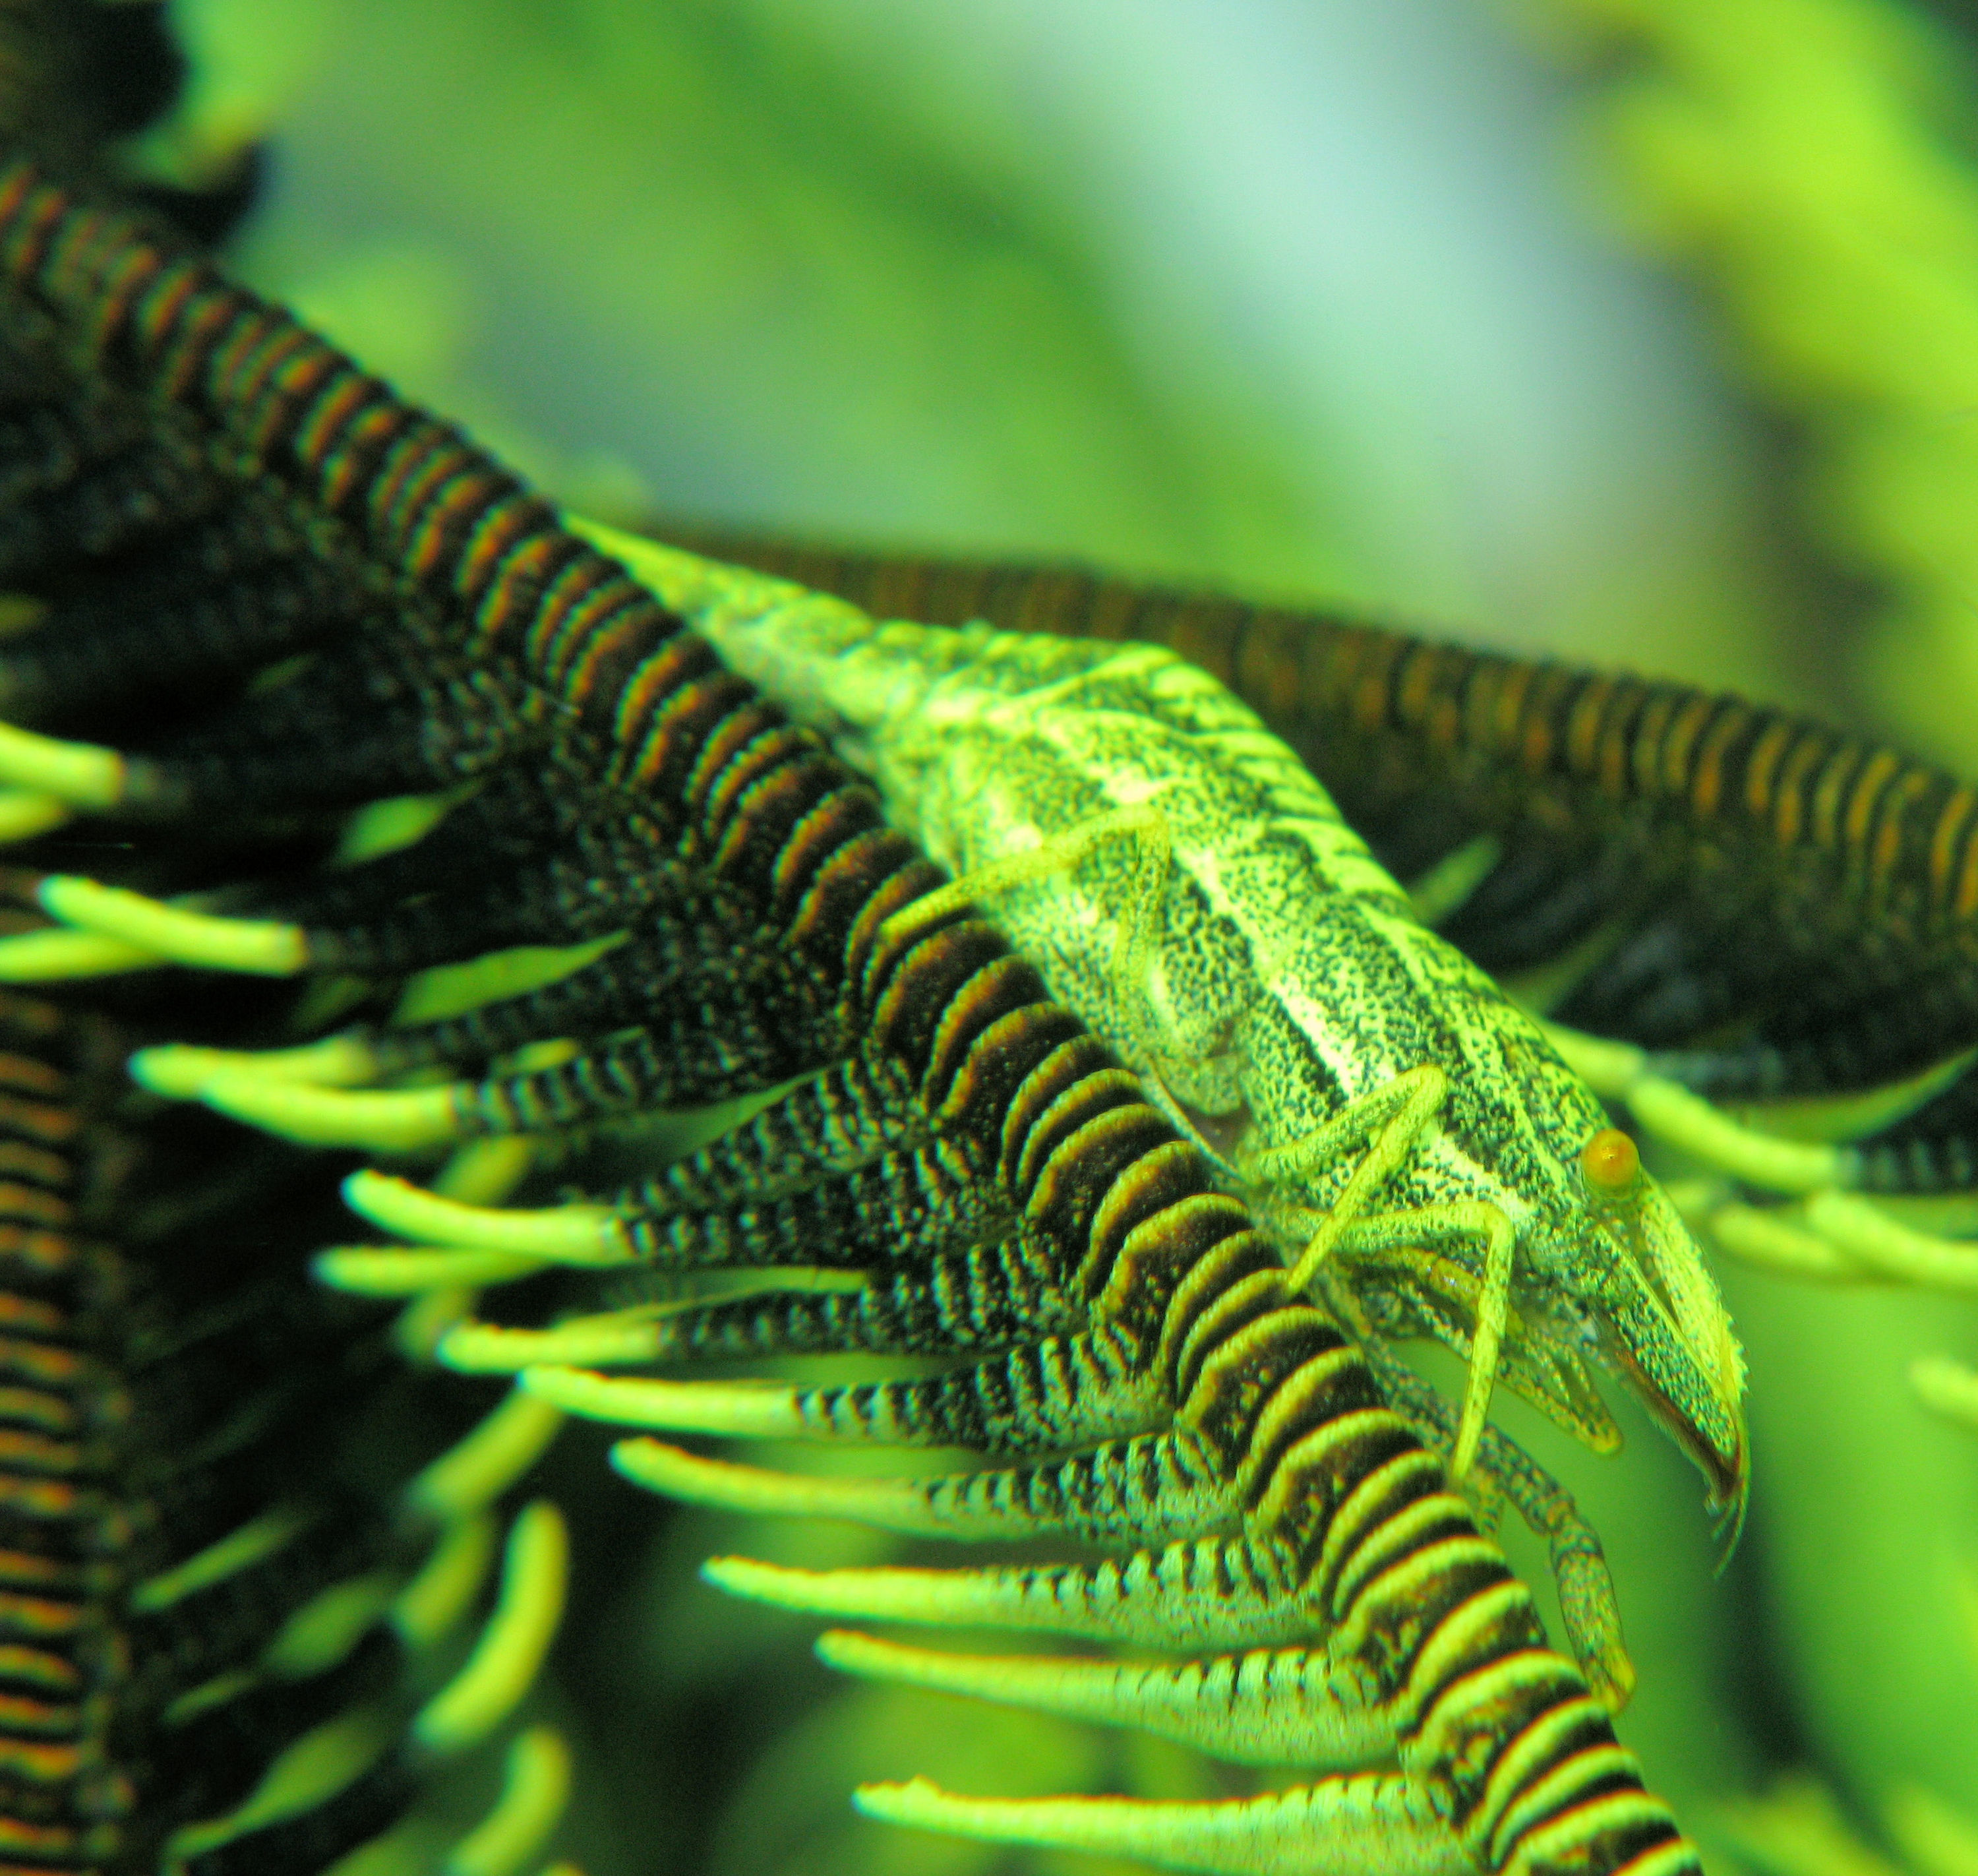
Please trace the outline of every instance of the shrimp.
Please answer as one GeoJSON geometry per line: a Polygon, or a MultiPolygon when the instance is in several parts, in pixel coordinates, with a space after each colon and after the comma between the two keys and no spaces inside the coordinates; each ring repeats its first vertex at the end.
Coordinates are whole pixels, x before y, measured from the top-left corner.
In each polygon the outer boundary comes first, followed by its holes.
{"type": "Polygon", "coordinates": [[[713,641],[726,659],[873,779],[891,819],[958,875],[953,895],[982,901],[1066,1003],[1140,1072],[1158,1105],[1214,1157],[1280,1240],[1297,1279],[1316,1284],[1364,1335],[1434,1335],[1471,1362],[1453,1465],[1460,1473],[1475,1453],[1493,1374],[1597,1450],[1619,1442],[1587,1368],[1589,1358],[1617,1371],[1705,1475],[1714,1507],[1738,1517],[1748,1483],[1741,1357],[1725,1309],[1687,1226],[1543,1030],[1464,955],[1427,928],[1300,759],[1221,684],[1164,648],[877,621],[842,602],[603,528],[591,534],[713,641]]]}

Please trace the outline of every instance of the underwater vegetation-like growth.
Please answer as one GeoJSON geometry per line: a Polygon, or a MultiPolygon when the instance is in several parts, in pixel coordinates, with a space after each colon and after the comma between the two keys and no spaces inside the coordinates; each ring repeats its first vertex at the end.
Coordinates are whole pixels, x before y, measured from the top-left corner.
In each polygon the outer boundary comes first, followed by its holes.
{"type": "MultiPolygon", "coordinates": [[[[564,1525],[553,1505],[503,1504],[554,1432],[558,1416],[537,1402],[461,1396],[406,1369],[384,1320],[310,1281],[309,1235],[336,1216],[334,1173],[297,1153],[243,1145],[136,1101],[114,1059],[167,1023],[245,1041],[283,1004],[130,988],[124,994],[63,1001],[8,993],[0,1009],[0,1864],[18,1873],[170,1870],[211,1876],[324,1866],[355,1845],[375,1845],[382,1864],[498,1871],[541,1841],[568,1786],[568,1756],[555,1732],[510,1724],[557,1627],[564,1586],[564,1525]]],[[[0,564],[18,593],[56,591],[114,661],[116,619],[157,599],[173,580],[154,554],[114,562],[146,529],[201,511],[200,453],[71,375],[48,324],[11,292],[0,312],[0,564]]],[[[95,174],[101,144],[141,124],[169,98],[175,67],[153,8],[11,8],[0,20],[0,121],[74,173],[95,174]]],[[[151,212],[211,230],[240,205],[220,193],[160,198],[151,212]]],[[[167,887],[186,857],[136,839],[127,856],[134,876],[167,887]]],[[[225,581],[226,564],[181,541],[180,597],[225,581]]],[[[264,858],[312,851],[306,830],[267,828],[264,858]]]]}
{"type": "MultiPolygon", "coordinates": [[[[1143,1639],[1258,1644],[1334,1630],[1291,1716],[1305,1758],[1301,1716],[1368,1712],[1403,1769],[1331,1779],[1282,1796],[1170,1811],[1079,1807],[1073,1835],[1232,1869],[1297,1852],[1350,1868],[1373,1840],[1421,1866],[1685,1869],[1694,1856],[1612,1737],[1606,1707],[1543,1643],[1530,1598],[1354,1348],[1128,1075],[882,817],[870,789],[718,663],[709,647],[468,445],[167,241],[73,198],[21,162],[11,173],[4,250],[17,292],[64,337],[71,366],[211,442],[205,460],[310,534],[241,596],[233,630],[195,633],[159,613],[108,677],[55,617],[17,640],[14,707],[55,723],[98,711],[106,680],[132,690],[267,672],[202,721],[151,726],[121,748],[13,731],[7,773],[44,801],[168,822],[282,812],[481,780],[413,845],[319,874],[237,884],[263,916],[229,921],[91,882],[48,881],[44,903],[124,932],[18,940],[18,973],[112,972],[184,939],[197,961],[281,976],[311,968],[385,978],[524,943],[578,946],[544,987],[438,1018],[345,1034],[263,1063],[154,1054],[152,1079],[240,1110],[276,1090],[287,1132],[408,1150],[757,1092],[839,1066],[677,1176],[700,1204],[616,1238],[581,1212],[577,1262],[725,1269],[884,1262],[858,1286],[690,1302],[657,1318],[687,1347],[948,1354],[963,1365],[937,1377],[769,1395],[692,1388],[688,1419],[961,1445],[1044,1462],[905,1491],[875,1486],[822,1502],[891,1501],[906,1522],[1065,1532],[1148,1547],[1115,1563],[1009,1570],[938,1591],[1143,1639]],[[343,559],[359,617],[295,595],[312,554],[343,559]],[[323,1094],[309,1077],[363,1083],[432,1066],[478,1071],[422,1091],[323,1094]],[[851,1198],[872,1206],[878,1242],[803,1230],[851,1198]]],[[[647,1443],[624,1461],[645,1477],[751,1502],[816,1504],[815,1492],[647,1443]]],[[[907,1788],[892,1809],[1007,1835],[1020,1820],[907,1788]]],[[[471,1249],[553,1262],[571,1223],[559,1215],[471,1249]]],[[[1265,1694],[1259,1725],[1282,1722],[1268,1666],[1232,1669],[1265,1694]]]]}
{"type": "MultiPolygon", "coordinates": [[[[710,1567],[737,1593],[838,1616],[1066,1633],[1163,1657],[964,1656],[838,1632],[822,1651],[848,1673],[1149,1732],[1226,1759],[1321,1774],[1284,1792],[1213,1801],[961,1798],[919,1782],[862,1793],[875,1815],[989,1840],[1088,1848],[1192,1869],[1682,1871],[1696,1858],[1610,1726],[1633,1678],[1598,1540],[1565,1492],[1486,1416],[1500,1379],[1597,1446],[1614,1438],[1588,1364],[1612,1367],[1741,1507],[1747,1464],[1735,1345],[1689,1233],[1778,1272],[1970,1288],[1978,796],[1902,755],[1724,696],[1477,654],[1348,623],[1040,573],[738,545],[734,551],[917,624],[563,519],[495,464],[128,207],[18,113],[34,153],[0,167],[0,320],[15,370],[0,559],[20,614],[0,650],[0,804],[27,904],[0,968],[65,1005],[14,1003],[22,1243],[21,1362],[47,1375],[81,1342],[84,1380],[10,1395],[22,1454],[60,1481],[27,1557],[89,1644],[52,1663],[89,1696],[8,1707],[12,1828],[48,1866],[316,1871],[412,1813],[395,1865],[496,1876],[539,1861],[568,1769],[553,1732],[524,1729],[478,1828],[415,1831],[432,1778],[505,1725],[547,1644],[561,1593],[561,1524],[545,1506],[522,1514],[482,1645],[430,1699],[493,1545],[489,1512],[570,1411],[661,1433],[888,1448],[902,1475],[773,1471],[647,1437],[616,1449],[631,1481],[702,1504],[1025,1547],[987,1568],[710,1567]],[[1550,1540],[1570,1662],[1490,1534],[1506,1501],[1550,1540]],[[460,1374],[522,1374],[520,1389],[448,1456],[392,1416],[418,1400],[463,1431],[478,1384],[460,1374]],[[666,1164],[648,1157],[650,1115],[730,1103],[726,1133],[666,1164]],[[334,1162],[309,1146],[370,1153],[344,1193],[394,1243],[335,1248],[334,1162]],[[1460,1406],[1415,1377],[1390,1345],[1429,1335],[1469,1362],[1460,1406]],[[118,1251],[85,1249],[57,1188],[69,1182],[118,1251]],[[1659,1184],[1593,1097],[1638,1128],[1659,1184]]],[[[1733,1821],[1742,1851],[1796,1876],[1861,1852],[1818,1799],[1784,1795],[1733,1821]]],[[[1920,1870],[1956,1868],[1961,1821],[1923,1795],[1890,1823],[1920,1870]]],[[[1970,1421],[1978,1379],[1946,1361],[1917,1371],[1931,1405],[1970,1421]]]]}

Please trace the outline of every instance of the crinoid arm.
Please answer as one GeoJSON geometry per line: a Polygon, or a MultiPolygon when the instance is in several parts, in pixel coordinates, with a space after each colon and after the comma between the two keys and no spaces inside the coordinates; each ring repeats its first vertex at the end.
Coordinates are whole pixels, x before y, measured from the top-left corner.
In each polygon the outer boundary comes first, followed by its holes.
{"type": "Polygon", "coordinates": [[[1469,1876],[1476,1866],[1449,1826],[1417,1789],[1398,1774],[1361,1773],[1248,1801],[1186,1803],[1076,1798],[990,1801],[956,1796],[923,1781],[860,1788],[855,1801],[865,1814],[901,1825],[991,1842],[1074,1850],[1138,1860],[1156,1868],[1209,1872],[1211,1876],[1259,1876],[1282,1871],[1289,1876],[1350,1876],[1375,1868],[1388,1876],[1469,1876]]]}
{"type": "MultiPolygon", "coordinates": [[[[1626,1706],[1638,1678],[1623,1640],[1619,1601],[1598,1534],[1579,1512],[1570,1494],[1519,1444],[1496,1428],[1486,1428],[1480,1441],[1474,1477],[1484,1488],[1502,1494],[1534,1534],[1546,1540],[1569,1644],[1589,1685],[1616,1713],[1626,1706]]],[[[1387,1396],[1439,1447],[1453,1448],[1457,1424],[1443,1396],[1393,1356],[1374,1345],[1368,1351],[1387,1396]]]]}
{"type": "MultiPolygon", "coordinates": [[[[1145,1649],[1206,1648],[1217,1649],[1292,1645],[1312,1633],[1312,1615],[1296,1605],[1294,1574],[1285,1557],[1242,1537],[1192,1540],[1103,1563],[997,1567],[970,1570],[891,1567],[809,1572],[735,1557],[711,1559],[703,1573],[716,1587],[756,1602],[843,1620],[878,1621],[1054,1633],[1145,1649]]],[[[661,1490],[693,1477],[687,1465],[653,1453],[647,1477],[661,1490]]]]}
{"type": "MultiPolygon", "coordinates": [[[[116,646],[117,696],[196,682],[213,706],[91,743],[100,679],[56,593],[31,634],[0,644],[0,687],[31,721],[78,725],[70,742],[28,730],[0,752],[0,779],[142,835],[145,864],[48,895],[88,945],[197,960],[167,974],[147,1041],[278,1061],[147,1057],[156,1084],[287,1140],[415,1157],[510,1142],[492,1185],[543,1155],[620,1146],[659,1114],[823,1090],[683,1170],[504,1229],[464,1213],[508,1195],[359,1186],[413,1248],[531,1262],[530,1278],[492,1302],[426,1289],[395,1342],[415,1351],[468,1335],[632,1312],[664,1375],[590,1365],[538,1372],[412,1488],[408,1560],[382,1647],[419,1651],[468,1627],[486,1500],[532,1457],[567,1403],[716,1436],[780,1432],[961,1450],[934,1479],[799,1475],[640,1437],[620,1447],[620,1470],[651,1489],[787,1516],[844,1517],[1098,1551],[972,1571],[721,1572],[729,1587],[838,1615],[1044,1627],[1177,1653],[1325,1649],[1325,1679],[1231,1668],[1226,1684],[1297,1713],[1347,1689],[1388,1729],[1394,1764],[1275,1798],[1182,1814],[1103,1805],[1126,1848],[1199,1843],[1205,1855],[1448,1865],[1656,1876],[1698,1867],[1573,1663],[1549,1648],[1532,1598],[1329,1310],[1291,1285],[1279,1248],[981,909],[940,895],[947,878],[885,819],[875,789],[499,465],[157,230],[98,206],[24,160],[0,167],[0,260],[68,387],[79,381],[137,422],[142,449],[85,455],[78,489],[105,518],[87,539],[31,528],[15,544],[27,579],[88,568],[98,601],[163,561],[189,575],[245,524],[266,550],[243,604],[213,631],[137,607],[116,646]],[[880,1379],[749,1387],[729,1372],[698,1394],[697,1363],[804,1352],[877,1361],[880,1379]],[[441,802],[397,849],[342,863],[387,802],[441,802]],[[624,1227],[624,1266],[564,1261],[571,1234],[597,1249],[600,1208],[624,1227]],[[196,1023],[219,977],[253,1020],[196,1023]]],[[[564,1586],[561,1525],[539,1507],[514,1519],[492,1607],[460,1667],[370,1763],[352,1751],[303,1812],[207,1811],[217,1842],[319,1828],[338,1854],[370,1839],[428,1768],[491,1746],[547,1647],[564,1586]]],[[[532,1745],[488,1825],[497,1840],[545,1808],[556,1768],[532,1745]]],[[[918,1818],[1020,1838],[1022,1818],[915,1799],[918,1818]]],[[[1312,839],[1397,907],[1356,842],[1330,821],[1312,839]]],[[[1174,660],[1133,654],[1169,694],[1226,709],[1174,660]]],[[[313,1867],[298,1838],[262,1837],[266,1866],[313,1867]]],[[[326,1356],[296,1365],[309,1387],[342,1372],[326,1356]]],[[[355,1304],[313,1289],[332,1321],[355,1304]]]]}
{"type": "Polygon", "coordinates": [[[1392,1743],[1391,1722],[1360,1699],[1354,1682],[1316,1648],[1262,1650],[1179,1663],[1125,1663],[1087,1656],[978,1656],[913,1646],[837,1630],[820,1636],[816,1650],[826,1663],[850,1675],[1008,1705],[1104,1725],[1133,1727],[1232,1762],[1269,1765],[1298,1763],[1318,1768],[1348,1768],[1381,1758],[1392,1743]]]}

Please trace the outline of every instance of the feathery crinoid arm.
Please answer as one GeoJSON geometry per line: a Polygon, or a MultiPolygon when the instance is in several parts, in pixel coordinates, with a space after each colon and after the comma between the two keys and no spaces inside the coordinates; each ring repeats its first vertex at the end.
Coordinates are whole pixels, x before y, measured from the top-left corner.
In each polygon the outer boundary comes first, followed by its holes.
{"type": "MultiPolygon", "coordinates": [[[[452,1838],[506,1852],[490,1876],[538,1855],[569,1787],[568,1753],[553,1729],[512,1723],[553,1637],[563,1604],[567,1533],[555,1507],[514,1491],[558,1425],[555,1410],[518,1392],[482,1397],[402,1373],[380,1312],[311,1282],[312,1224],[335,1204],[332,1169],[132,1100],[117,1057],[167,1032],[238,1045],[280,1021],[290,986],[268,998],[164,987],[156,974],[104,994],[91,986],[0,994],[0,1486],[5,1643],[0,1658],[0,1858],[18,1870],[315,1871],[366,1845],[381,1871],[422,1866],[452,1838]],[[453,1808],[454,1823],[425,1838],[433,1792],[453,1808]]],[[[0,548],[16,663],[5,684],[12,715],[63,690],[108,706],[104,725],[184,720],[200,706],[171,683],[121,715],[117,681],[99,681],[150,628],[183,644],[252,622],[256,602],[227,587],[241,562],[203,549],[251,543],[264,566],[293,543],[190,427],[83,363],[67,317],[9,273],[0,292],[0,548]]],[[[108,187],[106,147],[167,104],[182,68],[159,5],[31,0],[0,18],[0,139],[12,201],[40,168],[88,190],[108,187]]],[[[91,752],[6,793],[0,817],[14,842],[61,829],[106,771],[91,752]]],[[[110,849],[126,881],[170,889],[199,871],[200,840],[134,826],[110,849]]],[[[246,159],[209,194],[151,192],[144,227],[190,256],[167,222],[215,234],[245,200],[246,159]]],[[[261,855],[308,856],[306,833],[277,831],[261,855]]],[[[5,264],[18,266],[38,237],[15,223],[5,264]]],[[[9,729],[10,753],[48,746],[9,729]]]]}
{"type": "MultiPolygon", "coordinates": [[[[728,1568],[729,1586],[773,1601],[916,1620],[1003,1622],[1218,1653],[1202,1683],[1241,1696],[1231,1725],[1189,1715],[1189,1680],[1046,1676],[1043,1702],[1173,1729],[1211,1749],[1331,1765],[1378,1736],[1395,1762],[1263,1798],[1178,1808],[1067,1798],[1039,1811],[908,1787],[867,1794],[875,1811],[997,1840],[1069,1841],[1192,1868],[1519,1868],[1669,1876],[1697,1865],[1575,1666],[1546,1645],[1530,1595],[1354,1345],[1104,1047],[1044,995],[1037,973],[881,816],[871,789],[474,446],[167,240],[78,198],[22,159],[0,169],[0,275],[55,380],[91,387],[160,442],[155,460],[81,459],[51,491],[61,521],[15,548],[14,577],[48,587],[46,622],[0,659],[18,716],[0,755],[16,786],[94,823],[142,829],[157,875],[45,881],[39,901],[71,928],[33,933],[32,968],[157,970],[171,963],[308,983],[310,996],[273,1001],[263,1051],[194,1035],[140,1058],[145,1080],[292,1140],[422,1160],[478,1140],[582,1137],[660,1109],[769,1096],[746,1137],[574,1208],[524,1213],[370,1180],[352,1194],[420,1247],[323,1262],[346,1287],[431,1298],[417,1321],[430,1338],[467,1288],[545,1274],[588,1316],[458,1325],[441,1346],[460,1367],[530,1370],[524,1398],[668,1433],[961,1447],[974,1467],[934,1477],[783,1474],[641,1437],[618,1448],[620,1470],[655,1491],[750,1510],[848,1518],[921,1535],[1083,1540],[1106,1558],[832,1578],[728,1568]],[[828,1348],[918,1358],[869,1380],[760,1385],[698,1380],[695,1360],[828,1348]],[[131,624],[108,690],[66,658],[70,581],[114,595],[131,624]],[[215,554],[244,540],[241,607],[216,623],[160,601],[215,554]],[[147,478],[149,504],[122,500],[125,470],[147,478]]],[[[427,1729],[446,1742],[478,1737],[514,1687],[475,1666],[427,1729]]],[[[511,1659],[542,1624],[523,1596],[493,1620],[511,1659]]],[[[971,1675],[852,1649],[860,1672],[971,1675]]]]}

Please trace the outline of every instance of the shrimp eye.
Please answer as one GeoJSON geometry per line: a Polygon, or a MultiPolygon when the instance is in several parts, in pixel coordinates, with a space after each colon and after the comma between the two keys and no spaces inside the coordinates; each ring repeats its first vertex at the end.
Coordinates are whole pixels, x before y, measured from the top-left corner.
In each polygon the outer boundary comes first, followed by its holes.
{"type": "Polygon", "coordinates": [[[1640,1174],[1639,1156],[1635,1143],[1627,1133],[1608,1127],[1596,1132],[1583,1148],[1580,1156],[1583,1175],[1591,1194],[1597,1199],[1612,1199],[1624,1197],[1634,1189],[1640,1174]]]}

